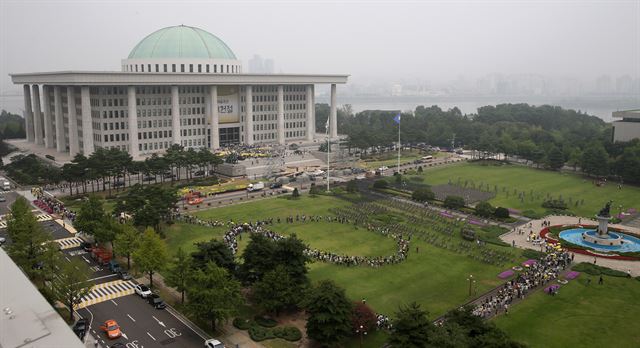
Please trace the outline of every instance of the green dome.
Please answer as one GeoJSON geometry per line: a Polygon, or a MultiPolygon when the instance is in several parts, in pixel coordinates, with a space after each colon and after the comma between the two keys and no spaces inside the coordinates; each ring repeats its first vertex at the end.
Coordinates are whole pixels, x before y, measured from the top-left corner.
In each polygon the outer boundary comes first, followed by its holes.
{"type": "Polygon", "coordinates": [[[237,58],[228,46],[219,38],[208,32],[198,28],[180,25],[182,26],[167,27],[154,32],[146,37],[135,46],[128,56],[129,59],[178,58],[223,59],[227,59],[236,60],[237,58]]]}

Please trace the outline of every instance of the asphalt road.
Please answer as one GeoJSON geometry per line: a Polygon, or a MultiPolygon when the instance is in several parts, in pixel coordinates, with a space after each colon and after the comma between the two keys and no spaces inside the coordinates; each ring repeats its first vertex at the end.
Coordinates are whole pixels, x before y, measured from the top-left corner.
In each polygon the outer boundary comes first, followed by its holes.
{"type": "Polygon", "coordinates": [[[205,339],[176,317],[171,314],[170,310],[157,310],[137,295],[133,294],[100,303],[78,310],[78,314],[89,319],[91,323],[91,328],[88,334],[96,338],[101,347],[106,347],[118,342],[125,344],[127,348],[172,347],[176,348],[187,347],[202,347],[205,339]],[[114,320],[120,325],[123,336],[114,340],[109,340],[104,332],[99,327],[107,320],[114,320]]]}
{"type": "Polygon", "coordinates": [[[14,191],[3,191],[5,192],[0,191],[0,195],[4,196],[6,200],[5,202],[0,202],[0,215],[3,215],[9,213],[10,209],[10,207],[19,195],[14,191]]]}

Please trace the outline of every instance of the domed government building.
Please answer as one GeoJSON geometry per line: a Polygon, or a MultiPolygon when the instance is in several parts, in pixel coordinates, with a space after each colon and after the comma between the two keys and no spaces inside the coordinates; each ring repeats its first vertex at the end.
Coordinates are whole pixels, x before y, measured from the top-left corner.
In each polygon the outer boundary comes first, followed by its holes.
{"type": "Polygon", "coordinates": [[[79,153],[89,156],[97,147],[126,149],[136,160],[154,153],[161,153],[173,144],[179,144],[187,148],[208,148],[213,150],[232,145],[286,144],[292,142],[313,141],[315,131],[314,110],[314,85],[331,84],[330,136],[337,137],[336,106],[336,84],[345,84],[349,75],[265,74],[244,74],[242,64],[227,44],[213,34],[198,28],[181,25],[160,29],[141,40],[121,62],[121,71],[65,71],[11,74],[13,84],[23,84],[27,141],[70,157],[79,153]]]}

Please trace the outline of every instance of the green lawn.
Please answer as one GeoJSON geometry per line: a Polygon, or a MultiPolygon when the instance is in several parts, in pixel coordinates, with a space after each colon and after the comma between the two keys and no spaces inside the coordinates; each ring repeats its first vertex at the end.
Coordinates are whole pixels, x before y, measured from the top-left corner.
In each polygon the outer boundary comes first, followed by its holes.
{"type": "MultiPolygon", "coordinates": [[[[372,169],[376,169],[382,166],[392,167],[397,165],[397,151],[389,151],[382,154],[370,156],[360,161],[360,166],[364,168],[372,169]]],[[[416,150],[402,150],[401,153],[400,163],[412,162],[423,157],[427,155],[427,153],[416,150]]]]}
{"type": "Polygon", "coordinates": [[[173,255],[180,246],[185,252],[189,253],[196,250],[194,243],[208,241],[212,239],[221,239],[226,231],[225,227],[217,227],[213,228],[178,222],[170,226],[166,230],[166,241],[170,251],[173,255]]]}
{"type": "Polygon", "coordinates": [[[593,277],[591,284],[586,286],[587,275],[583,273],[578,280],[561,287],[559,294],[554,297],[538,292],[523,302],[512,307],[508,316],[502,316],[495,319],[495,323],[513,338],[534,348],[539,347],[549,348],[556,347],[611,347],[622,348],[640,347],[640,325],[638,321],[638,313],[640,313],[640,282],[634,279],[610,277],[604,276],[604,285],[597,285],[597,278],[593,277]]]}
{"type": "Polygon", "coordinates": [[[543,214],[546,210],[540,206],[548,193],[551,197],[557,198],[561,195],[564,200],[569,203],[569,210],[579,215],[591,217],[599,211],[609,199],[614,201],[612,213],[618,214],[618,206],[622,204],[624,211],[628,208],[640,208],[640,188],[628,185],[624,186],[622,190],[618,190],[616,184],[611,182],[603,187],[597,187],[590,180],[574,174],[554,172],[530,168],[518,165],[507,165],[497,166],[468,163],[463,163],[441,167],[427,169],[422,174],[425,178],[424,182],[431,185],[446,184],[450,181],[454,183],[467,181],[469,186],[473,183],[487,185],[492,189],[497,185],[498,191],[497,196],[489,201],[494,205],[517,209],[522,211],[530,209],[543,214]],[[525,192],[525,200],[521,201],[517,194],[513,194],[514,189],[518,192],[525,192]],[[543,199],[531,199],[531,191],[537,196],[543,199]],[[575,205],[576,200],[584,200],[584,204],[575,205]],[[502,188],[509,192],[509,196],[502,188]]]}
{"type": "MultiPolygon", "coordinates": [[[[347,294],[355,301],[365,298],[376,311],[390,315],[397,310],[399,305],[414,301],[421,303],[430,313],[432,317],[438,316],[469,299],[467,276],[472,273],[477,280],[477,294],[499,284],[497,276],[504,269],[475,261],[468,257],[435,247],[415,238],[413,239],[409,259],[400,264],[378,268],[362,267],[347,267],[318,262],[310,265],[310,278],[314,281],[330,278],[346,289],[347,294]],[[414,253],[417,246],[420,253],[414,253]]],[[[311,247],[354,255],[387,255],[394,252],[396,244],[390,239],[356,226],[322,222],[318,223],[275,224],[272,229],[284,234],[294,232],[311,247]]],[[[341,199],[328,196],[311,197],[304,195],[298,200],[278,198],[213,209],[196,213],[199,217],[224,220],[246,221],[300,214],[327,214],[330,207],[345,207],[352,204],[341,199]]],[[[180,245],[185,249],[190,242],[210,239],[211,235],[223,232],[219,230],[213,234],[205,228],[176,225],[167,232],[169,247],[173,250],[180,245]]],[[[241,253],[246,243],[246,238],[238,244],[241,253]]]]}

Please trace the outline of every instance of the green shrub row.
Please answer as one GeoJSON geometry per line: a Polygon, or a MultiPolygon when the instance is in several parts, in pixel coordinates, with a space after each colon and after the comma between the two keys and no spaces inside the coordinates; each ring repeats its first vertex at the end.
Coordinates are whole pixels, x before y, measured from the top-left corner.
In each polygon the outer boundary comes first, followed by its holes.
{"type": "Polygon", "coordinates": [[[254,319],[255,323],[263,327],[268,328],[272,328],[276,326],[278,322],[273,319],[261,316],[255,316],[254,319]]]}
{"type": "Polygon", "coordinates": [[[252,325],[248,331],[250,336],[253,341],[258,342],[263,341],[268,339],[279,338],[292,342],[300,340],[302,338],[302,334],[298,328],[290,326],[276,327],[271,329],[262,327],[258,325],[252,325]]]}
{"type": "Polygon", "coordinates": [[[616,277],[627,277],[627,273],[621,271],[615,270],[608,268],[589,263],[584,263],[584,262],[576,265],[572,267],[572,270],[586,273],[593,276],[606,275],[616,277]]]}
{"type": "Polygon", "coordinates": [[[522,254],[525,258],[532,259],[539,259],[545,256],[545,253],[534,250],[528,249],[527,249],[523,251],[522,254]]]}

